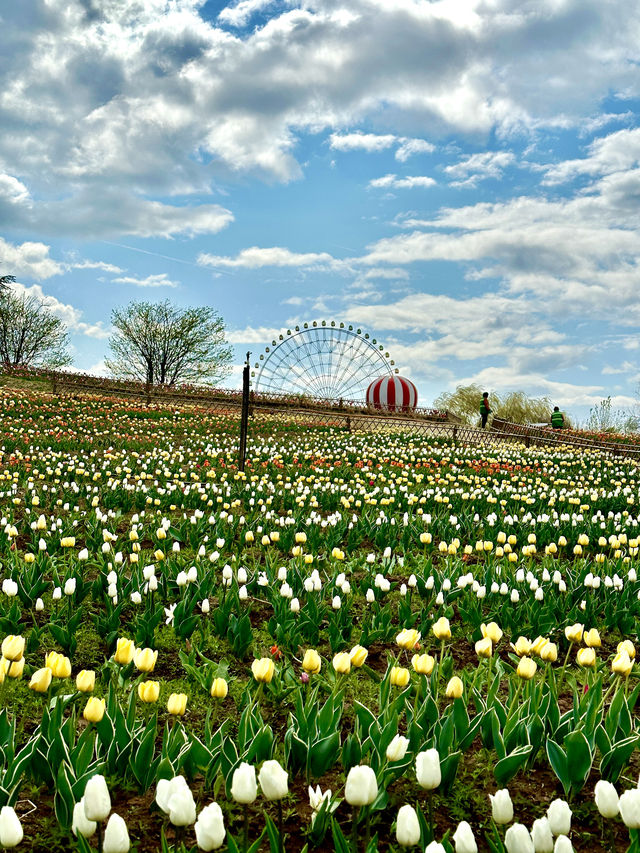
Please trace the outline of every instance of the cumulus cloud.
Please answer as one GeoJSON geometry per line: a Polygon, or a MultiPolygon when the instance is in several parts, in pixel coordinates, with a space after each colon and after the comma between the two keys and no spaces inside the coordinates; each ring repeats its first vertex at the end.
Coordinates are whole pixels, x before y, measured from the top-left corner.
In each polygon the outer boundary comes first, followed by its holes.
{"type": "Polygon", "coordinates": [[[330,137],[330,147],[335,150],[346,151],[362,150],[368,152],[378,152],[386,149],[392,146],[396,141],[396,136],[391,134],[381,135],[357,132],[358,133],[333,133],[330,137]]]}
{"type": "Polygon", "coordinates": [[[169,279],[166,273],[160,274],[152,274],[142,278],[131,276],[123,276],[112,279],[113,283],[129,284],[138,287],[169,287],[173,288],[177,287],[179,283],[169,279]]]}
{"type": "Polygon", "coordinates": [[[394,174],[388,174],[379,178],[370,181],[369,186],[373,188],[401,189],[422,188],[428,188],[433,186],[437,183],[433,178],[426,176],[413,176],[399,177],[394,174]]]}
{"type": "Polygon", "coordinates": [[[640,128],[621,130],[594,141],[589,147],[588,156],[584,158],[566,160],[548,168],[545,175],[544,183],[551,185],[565,182],[581,175],[605,175],[620,171],[625,171],[640,165],[640,128]]]}
{"type": "Polygon", "coordinates": [[[267,248],[251,247],[241,251],[234,257],[213,255],[206,253],[202,253],[198,256],[197,263],[202,266],[255,269],[272,266],[277,267],[329,267],[337,266],[341,264],[328,253],[296,253],[281,247],[271,247],[267,248]]]}
{"type": "Polygon", "coordinates": [[[40,242],[25,242],[21,244],[12,244],[0,237],[0,263],[3,275],[11,274],[17,277],[39,280],[45,279],[63,273],[63,266],[49,257],[50,247],[40,242]]]}
{"type": "MultiPolygon", "coordinates": [[[[250,172],[285,182],[303,174],[296,150],[302,133],[330,131],[332,145],[397,146],[396,156],[401,162],[455,131],[506,137],[517,131],[578,124],[608,92],[623,92],[628,98],[639,92],[634,60],[637,54],[638,20],[633,4],[615,0],[605,6],[595,0],[546,0],[517,7],[507,0],[429,3],[389,3],[385,0],[315,0],[312,4],[243,0],[221,9],[217,21],[204,20],[201,0],[126,0],[97,4],[71,0],[64,4],[24,0],[9,7],[3,17],[3,49],[0,61],[0,161],[11,180],[1,188],[14,205],[49,203],[48,222],[66,233],[81,233],[86,220],[71,213],[83,191],[111,209],[114,187],[125,208],[169,196],[209,193],[212,181],[250,172]],[[259,24],[252,29],[225,30],[220,24],[243,26],[259,11],[259,24]],[[365,123],[369,132],[353,134],[349,129],[365,123]]],[[[218,213],[205,208],[194,214],[165,211],[169,218],[150,207],[125,222],[122,230],[142,236],[207,233],[220,226],[218,213]]],[[[5,225],[13,220],[0,208],[0,219],[5,225]]]]}

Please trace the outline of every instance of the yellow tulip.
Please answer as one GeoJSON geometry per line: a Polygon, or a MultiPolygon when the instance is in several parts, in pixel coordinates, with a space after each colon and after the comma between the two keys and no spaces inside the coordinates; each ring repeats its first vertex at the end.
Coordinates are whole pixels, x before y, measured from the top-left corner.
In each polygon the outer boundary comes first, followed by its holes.
{"type": "Polygon", "coordinates": [[[167,710],[170,715],[182,716],[186,713],[187,695],[183,693],[172,693],[169,697],[167,703],[167,710]]]}
{"type": "Polygon", "coordinates": [[[28,687],[38,693],[45,693],[48,689],[51,683],[52,677],[52,670],[48,667],[44,667],[33,673],[28,687]]]}
{"type": "Polygon", "coordinates": [[[435,663],[434,657],[426,653],[418,655],[414,655],[411,662],[414,669],[417,673],[424,675],[429,676],[433,670],[435,663]]]}
{"type": "Polygon", "coordinates": [[[335,655],[333,658],[332,664],[335,671],[340,674],[345,674],[349,672],[351,667],[351,659],[349,653],[345,652],[342,652],[335,655]]]}
{"type": "Polygon", "coordinates": [[[81,670],[76,677],[76,687],[78,691],[87,693],[92,692],[95,686],[95,681],[96,675],[94,671],[90,670],[81,670]]]}
{"type": "Polygon", "coordinates": [[[24,669],[25,661],[24,657],[20,658],[19,660],[13,661],[3,657],[0,660],[0,683],[3,683],[5,676],[12,678],[17,678],[21,677],[24,669]]]}
{"type": "Polygon", "coordinates": [[[489,638],[495,645],[499,642],[503,635],[503,632],[496,622],[491,622],[487,624],[481,624],[481,631],[484,638],[489,638]]]}
{"type": "Polygon", "coordinates": [[[443,616],[438,619],[436,623],[432,627],[432,632],[436,638],[442,640],[451,638],[451,632],[449,620],[443,616]]]}
{"type": "Polygon", "coordinates": [[[114,655],[114,659],[116,663],[123,665],[129,664],[133,659],[135,651],[135,644],[133,640],[120,637],[117,641],[116,651],[114,655]]]}
{"type": "Polygon", "coordinates": [[[139,683],[138,687],[138,696],[140,700],[146,703],[152,703],[158,700],[160,688],[159,682],[155,681],[147,681],[139,683]]]}
{"type": "Polygon", "coordinates": [[[539,655],[542,648],[550,639],[540,636],[538,636],[531,645],[531,650],[534,654],[539,655]]]}
{"type": "Polygon", "coordinates": [[[445,692],[446,698],[461,698],[464,692],[463,681],[457,676],[453,676],[448,683],[445,692]]]}
{"type": "Polygon", "coordinates": [[[351,650],[349,654],[351,661],[352,666],[358,668],[363,666],[368,656],[368,650],[360,645],[355,645],[351,650]]]}
{"type": "Polygon", "coordinates": [[[317,651],[313,649],[307,649],[303,658],[302,667],[304,671],[310,674],[318,674],[321,669],[321,658],[317,651]]]}
{"type": "Polygon", "coordinates": [[[158,651],[147,648],[142,649],[136,649],[134,656],[134,664],[137,669],[142,672],[153,672],[157,661],[158,651]]]}
{"type": "Polygon", "coordinates": [[[624,650],[617,653],[614,657],[611,666],[613,672],[626,678],[631,672],[633,668],[633,662],[625,650],[624,650]]]}
{"type": "Polygon", "coordinates": [[[214,698],[224,699],[228,693],[228,685],[227,681],[223,678],[218,677],[213,680],[210,691],[210,695],[214,698]]]}
{"type": "Polygon", "coordinates": [[[590,648],[601,648],[601,639],[598,630],[593,628],[584,633],[584,637],[583,638],[586,646],[590,648]]]}
{"type": "Polygon", "coordinates": [[[421,633],[415,629],[404,629],[396,636],[396,643],[402,648],[408,650],[413,650],[421,637],[421,633]]]}
{"type": "Polygon", "coordinates": [[[557,644],[550,642],[546,642],[540,651],[539,655],[543,661],[548,662],[556,662],[558,655],[557,644]]]}
{"type": "Polygon", "coordinates": [[[479,658],[491,658],[493,651],[493,645],[492,641],[490,637],[484,637],[483,639],[479,640],[475,643],[475,652],[479,658]]]}
{"type": "Polygon", "coordinates": [[[266,658],[262,658],[260,659],[255,659],[251,666],[253,676],[256,681],[270,683],[273,677],[275,670],[275,665],[272,659],[266,658]]]}
{"type": "Polygon", "coordinates": [[[531,680],[535,675],[537,668],[537,664],[530,658],[525,656],[520,659],[516,672],[518,676],[524,680],[531,680]]]}
{"type": "Polygon", "coordinates": [[[624,651],[628,654],[629,658],[633,660],[635,658],[636,652],[633,642],[628,639],[620,642],[617,646],[617,653],[624,651]]]}
{"type": "Polygon", "coordinates": [[[523,636],[519,636],[515,644],[511,644],[511,646],[515,652],[518,657],[521,657],[529,654],[531,650],[532,644],[530,640],[523,636]]]}
{"type": "Polygon", "coordinates": [[[407,668],[395,666],[391,668],[390,677],[390,681],[391,685],[402,688],[406,687],[410,680],[410,673],[407,668]]]}
{"type": "Polygon", "coordinates": [[[596,653],[594,648],[588,647],[590,648],[582,648],[578,650],[577,657],[577,662],[580,666],[587,667],[594,667],[596,662],[596,653]]]}
{"type": "Polygon", "coordinates": [[[90,697],[87,702],[83,711],[83,718],[89,722],[96,723],[103,719],[105,712],[105,700],[102,698],[94,697],[90,697]]]}
{"type": "Polygon", "coordinates": [[[25,638],[20,635],[8,635],[3,641],[1,647],[2,656],[11,661],[16,661],[22,658],[24,654],[25,642],[25,638]]]}
{"type": "Polygon", "coordinates": [[[71,674],[71,664],[69,658],[59,653],[53,651],[48,653],[45,660],[45,667],[48,667],[51,671],[53,676],[60,678],[68,678],[71,674]]]}
{"type": "Polygon", "coordinates": [[[584,625],[579,623],[574,624],[565,628],[565,635],[567,639],[570,643],[577,643],[581,642],[584,630],[584,625]]]}

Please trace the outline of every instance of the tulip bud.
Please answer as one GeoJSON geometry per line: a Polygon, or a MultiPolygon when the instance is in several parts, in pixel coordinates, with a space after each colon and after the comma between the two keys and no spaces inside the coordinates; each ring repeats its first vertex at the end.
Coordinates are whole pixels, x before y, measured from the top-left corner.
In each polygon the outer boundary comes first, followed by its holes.
{"type": "Polygon", "coordinates": [[[353,667],[358,668],[363,666],[368,656],[368,651],[362,645],[357,645],[353,647],[349,653],[350,660],[353,667]]]}
{"type": "Polygon", "coordinates": [[[105,711],[105,699],[91,696],[88,700],[83,711],[83,718],[88,722],[97,723],[104,717],[105,711]]]}
{"type": "Polygon", "coordinates": [[[145,681],[138,684],[138,696],[140,700],[146,703],[152,703],[158,701],[160,686],[158,681],[145,681]]]}
{"type": "Polygon", "coordinates": [[[433,790],[439,786],[441,782],[441,775],[440,758],[437,749],[433,748],[419,753],[416,757],[416,776],[419,785],[427,790],[433,790]]]}
{"type": "Polygon", "coordinates": [[[550,828],[548,818],[544,817],[535,820],[532,827],[531,836],[533,842],[535,853],[554,853],[554,844],[553,835],[550,828]]]}
{"type": "Polygon", "coordinates": [[[95,681],[96,675],[94,670],[81,670],[76,677],[76,687],[79,692],[92,692],[95,686],[95,681]]]}
{"type": "Polygon", "coordinates": [[[464,690],[463,681],[457,676],[453,676],[449,681],[446,687],[445,692],[446,697],[454,699],[462,697],[464,690]]]}
{"type": "Polygon", "coordinates": [[[421,633],[414,629],[404,629],[396,636],[396,643],[402,648],[408,650],[413,650],[421,638],[421,633]]]}
{"type": "Polygon", "coordinates": [[[259,782],[263,793],[267,800],[280,800],[288,794],[288,773],[281,766],[277,760],[266,760],[262,766],[259,775],[259,782]]]}
{"type": "Polygon", "coordinates": [[[596,654],[594,648],[583,648],[578,650],[576,658],[579,665],[585,667],[594,667],[596,662],[596,654]]]}
{"type": "Polygon", "coordinates": [[[410,680],[410,673],[408,669],[402,667],[392,666],[390,673],[390,685],[402,688],[406,687],[410,680]]]}
{"type": "Polygon", "coordinates": [[[577,643],[581,642],[584,630],[584,625],[579,623],[574,624],[565,628],[565,635],[567,639],[570,643],[577,643]]]}
{"type": "Polygon", "coordinates": [[[105,829],[103,844],[103,853],[127,853],[130,848],[130,842],[127,827],[124,819],[115,813],[110,816],[105,829]]]}
{"type": "Polygon", "coordinates": [[[508,853],[535,853],[532,839],[530,833],[524,825],[516,823],[506,829],[505,838],[505,846],[508,853]]]}
{"type": "Polygon", "coordinates": [[[402,760],[405,756],[409,745],[409,741],[406,737],[396,734],[392,740],[386,750],[386,756],[388,761],[395,762],[402,760]]]}
{"type": "Polygon", "coordinates": [[[593,628],[584,633],[583,638],[586,646],[592,648],[601,648],[601,639],[598,630],[593,628]]]}
{"type": "Polygon", "coordinates": [[[600,779],[595,786],[595,800],[596,806],[601,815],[606,818],[613,818],[617,816],[619,812],[619,798],[614,785],[607,781],[600,779]]]}
{"type": "Polygon", "coordinates": [[[201,810],[195,825],[195,832],[198,846],[201,850],[210,851],[218,848],[222,846],[226,833],[222,811],[220,807],[217,803],[212,803],[201,810]]]}
{"type": "Polygon", "coordinates": [[[558,655],[557,645],[551,642],[547,642],[541,649],[539,654],[541,659],[546,662],[556,662],[558,655]]]}
{"type": "Polygon", "coordinates": [[[489,795],[491,803],[492,813],[492,817],[495,823],[499,825],[504,825],[513,821],[513,806],[508,789],[500,789],[493,795],[489,795]]]}
{"type": "Polygon", "coordinates": [[[531,680],[535,675],[537,668],[537,664],[531,658],[523,657],[520,660],[516,671],[518,676],[524,680],[531,680]]]}
{"type": "Polygon", "coordinates": [[[435,663],[434,657],[426,653],[424,653],[419,655],[417,654],[413,656],[411,661],[413,669],[419,674],[429,676],[433,670],[435,663]]]}
{"type": "Polygon", "coordinates": [[[622,793],[619,798],[619,808],[620,814],[625,825],[629,828],[637,829],[640,828],[640,788],[630,788],[622,793]]]}
{"type": "Polygon", "coordinates": [[[251,667],[254,679],[259,682],[263,682],[270,683],[273,677],[275,670],[275,664],[270,658],[262,658],[260,659],[254,659],[251,667]]]}
{"type": "Polygon", "coordinates": [[[620,651],[614,657],[611,666],[612,670],[614,673],[626,678],[631,672],[633,668],[633,663],[626,651],[620,651]]]}
{"type": "Polygon", "coordinates": [[[302,664],[302,667],[304,671],[310,674],[318,674],[320,671],[322,662],[320,656],[316,650],[312,649],[308,649],[305,653],[302,664]]]}
{"type": "Polygon", "coordinates": [[[244,804],[252,803],[257,797],[257,785],[255,771],[254,767],[243,761],[234,772],[232,777],[231,794],[235,801],[244,804]]]}
{"type": "Polygon", "coordinates": [[[51,683],[52,675],[52,671],[48,667],[44,667],[33,673],[28,687],[38,693],[45,693],[48,689],[51,683]]]}
{"type": "Polygon", "coordinates": [[[213,680],[210,691],[210,695],[214,698],[218,698],[223,699],[227,696],[228,692],[228,686],[227,681],[223,678],[218,677],[213,680]]]}
{"type": "Polygon", "coordinates": [[[571,829],[571,824],[572,812],[567,802],[560,799],[555,799],[550,804],[547,811],[547,817],[551,831],[555,836],[562,835],[568,835],[571,829]]]}
{"type": "Polygon", "coordinates": [[[128,665],[133,659],[135,651],[135,646],[134,641],[123,637],[117,639],[116,651],[114,657],[115,662],[122,665],[128,665]]]}
{"type": "Polygon", "coordinates": [[[111,810],[111,799],[104,776],[98,774],[91,777],[86,783],[84,795],[84,803],[85,817],[91,821],[105,821],[111,810]]]}
{"type": "Polygon", "coordinates": [[[452,837],[455,845],[455,853],[478,853],[478,849],[471,827],[467,821],[461,821],[452,837]]]}
{"type": "Polygon", "coordinates": [[[341,652],[336,654],[333,658],[332,663],[334,670],[339,674],[344,674],[349,673],[351,666],[351,659],[349,653],[345,652],[341,652]]]}
{"type": "Polygon", "coordinates": [[[76,837],[80,835],[86,838],[91,837],[95,832],[97,827],[97,823],[86,818],[84,807],[84,798],[74,805],[72,820],[72,829],[73,833],[76,837]]]}
{"type": "Polygon", "coordinates": [[[142,649],[136,649],[134,656],[134,664],[137,669],[142,672],[153,672],[157,661],[158,651],[147,648],[142,649]]]}
{"type": "Polygon", "coordinates": [[[15,661],[19,660],[23,657],[25,645],[25,638],[20,635],[9,635],[2,641],[1,651],[3,657],[10,661],[15,661]]]}
{"type": "Polygon", "coordinates": [[[186,783],[172,791],[169,797],[167,805],[170,822],[175,826],[179,827],[191,825],[196,821],[196,807],[192,792],[186,783]]]}
{"type": "Polygon", "coordinates": [[[493,650],[493,644],[491,638],[487,636],[487,637],[477,641],[475,644],[475,649],[476,655],[480,658],[491,658],[493,650]]]}
{"type": "Polygon", "coordinates": [[[481,630],[483,638],[490,638],[493,643],[497,644],[503,636],[503,632],[496,622],[491,622],[487,624],[481,624],[481,630]]]}
{"type": "Polygon", "coordinates": [[[351,768],[348,773],[345,788],[345,799],[350,805],[359,807],[369,805],[374,802],[378,794],[378,787],[375,773],[371,767],[364,765],[358,765],[351,768]]]}
{"type": "Polygon", "coordinates": [[[9,806],[3,806],[0,810],[0,846],[10,848],[17,846],[23,840],[23,830],[20,821],[13,808],[9,806]]]}
{"type": "Polygon", "coordinates": [[[397,841],[401,846],[410,847],[419,844],[421,836],[421,829],[417,814],[414,808],[410,804],[405,804],[399,810],[397,819],[396,836],[397,841]]]}
{"type": "Polygon", "coordinates": [[[187,695],[183,693],[172,693],[169,697],[167,703],[167,710],[170,715],[182,716],[186,713],[187,695]]]}
{"type": "Polygon", "coordinates": [[[442,640],[451,638],[451,633],[449,620],[443,616],[438,619],[436,623],[432,627],[432,632],[436,638],[442,640]]]}

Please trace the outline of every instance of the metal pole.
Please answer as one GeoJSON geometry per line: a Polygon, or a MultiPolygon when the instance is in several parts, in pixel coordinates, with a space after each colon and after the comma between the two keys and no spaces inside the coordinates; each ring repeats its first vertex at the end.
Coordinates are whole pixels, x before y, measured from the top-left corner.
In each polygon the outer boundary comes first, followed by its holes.
{"type": "Polygon", "coordinates": [[[250,397],[249,387],[250,383],[249,377],[250,363],[249,365],[250,352],[247,352],[246,360],[243,370],[243,390],[241,414],[239,456],[238,467],[240,471],[244,471],[245,467],[247,434],[248,430],[249,403],[250,397]]]}

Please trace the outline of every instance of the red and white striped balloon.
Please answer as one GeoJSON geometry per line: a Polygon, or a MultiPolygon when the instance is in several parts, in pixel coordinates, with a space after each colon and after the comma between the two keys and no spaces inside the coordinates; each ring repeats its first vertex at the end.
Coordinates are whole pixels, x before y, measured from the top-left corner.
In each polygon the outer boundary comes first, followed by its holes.
{"type": "Polygon", "coordinates": [[[386,375],[375,380],[368,386],[366,397],[367,405],[379,409],[398,412],[415,410],[417,403],[417,390],[414,384],[404,377],[386,375]]]}

